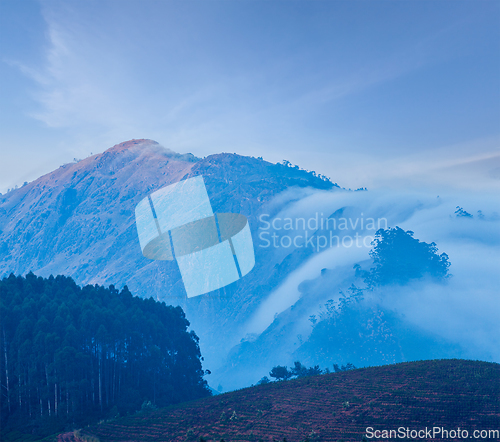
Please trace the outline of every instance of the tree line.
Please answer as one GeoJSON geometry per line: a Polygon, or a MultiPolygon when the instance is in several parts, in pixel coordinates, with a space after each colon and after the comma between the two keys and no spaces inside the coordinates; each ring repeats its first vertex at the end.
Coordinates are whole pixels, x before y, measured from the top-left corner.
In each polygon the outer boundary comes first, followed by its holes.
{"type": "MultiPolygon", "coordinates": [[[[282,366],[278,365],[272,368],[268,375],[278,381],[291,379],[292,378],[301,378],[305,377],[331,373],[329,367],[323,370],[317,365],[308,368],[299,361],[295,361],[293,366],[289,370],[287,366],[282,366]]],[[[352,364],[348,363],[345,365],[340,366],[337,364],[333,364],[333,368],[335,373],[352,370],[357,368],[352,364]]],[[[265,384],[271,382],[267,376],[264,376],[257,384],[265,384]]]]}
{"type": "Polygon", "coordinates": [[[40,435],[87,423],[100,418],[126,414],[138,410],[145,401],[162,406],[210,395],[208,385],[204,380],[198,338],[193,331],[188,331],[189,324],[182,309],[148,299],[134,298],[126,286],[120,292],[112,285],[107,288],[97,285],[78,286],[71,278],[62,276],[42,278],[30,273],[26,277],[10,275],[0,281],[0,318],[1,324],[0,355],[2,432],[22,429],[40,435]]]}

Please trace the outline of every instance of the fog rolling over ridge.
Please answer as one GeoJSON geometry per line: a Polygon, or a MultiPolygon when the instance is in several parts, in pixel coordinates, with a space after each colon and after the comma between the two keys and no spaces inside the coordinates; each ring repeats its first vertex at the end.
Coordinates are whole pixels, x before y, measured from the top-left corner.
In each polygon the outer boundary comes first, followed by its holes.
{"type": "MultiPolygon", "coordinates": [[[[327,216],[341,208],[350,208],[350,213],[359,215],[351,224],[372,218],[377,226],[384,220],[389,227],[399,226],[404,229],[413,231],[419,240],[437,244],[440,253],[445,251],[449,256],[452,276],[444,286],[424,282],[406,287],[396,287],[384,290],[386,294],[380,298],[387,307],[392,306],[406,315],[413,322],[449,338],[476,342],[469,347],[487,350],[483,357],[493,357],[496,361],[500,356],[495,340],[500,334],[497,317],[500,306],[498,265],[500,261],[500,204],[495,194],[468,195],[463,192],[449,193],[439,196],[428,193],[408,193],[378,190],[366,192],[336,192],[316,191],[287,206],[277,217],[284,219],[314,219],[318,214],[327,216]],[[458,204],[465,207],[474,217],[457,217],[454,213],[458,204]],[[490,333],[491,339],[480,339],[490,333]],[[481,211],[483,218],[478,217],[477,211],[481,211]]],[[[340,266],[350,266],[369,259],[369,248],[360,239],[358,248],[355,242],[346,241],[337,248],[335,241],[310,258],[303,266],[288,275],[284,283],[265,300],[260,309],[262,321],[260,328],[267,326],[267,319],[293,305],[299,297],[298,284],[304,280],[317,278],[322,268],[334,268],[340,266]]],[[[357,232],[364,237],[373,238],[376,231],[358,228],[357,232]]],[[[291,230],[287,231],[281,230],[275,234],[302,235],[302,231],[291,230]]],[[[353,236],[354,229],[341,230],[338,222],[336,234],[349,234],[353,236]]],[[[259,316],[252,319],[258,323],[259,316]]]]}
{"type": "MultiPolygon", "coordinates": [[[[362,237],[374,237],[375,231],[360,228],[360,217],[386,220],[388,227],[400,227],[414,232],[414,237],[428,243],[436,242],[439,253],[445,253],[449,256],[451,276],[444,282],[438,283],[427,277],[404,285],[391,285],[364,292],[366,306],[376,306],[387,315],[396,315],[401,322],[400,327],[431,341],[419,341],[414,346],[419,358],[459,357],[495,361],[500,361],[499,343],[500,331],[498,316],[500,309],[498,262],[500,264],[500,205],[495,193],[437,192],[399,192],[388,190],[365,191],[361,192],[305,191],[292,189],[286,192],[301,196],[296,200],[285,198],[286,193],[277,197],[291,201],[274,217],[281,221],[274,224],[281,230],[264,230],[268,224],[260,223],[260,231],[276,233],[278,245],[284,236],[304,235],[304,231],[291,228],[287,231],[283,229],[286,219],[331,217],[336,213],[338,222],[344,215],[349,222],[349,229],[341,230],[339,221],[334,235],[355,237],[356,232],[362,237]],[[467,210],[472,216],[457,216],[457,205],[467,210]],[[356,223],[358,217],[358,229],[350,229],[351,225],[356,223]]],[[[287,274],[283,281],[262,303],[248,322],[246,341],[232,354],[231,365],[240,364],[240,376],[246,374],[249,383],[254,373],[244,367],[248,364],[263,377],[270,367],[277,364],[291,364],[297,359],[325,367],[330,361],[313,353],[303,345],[312,331],[310,316],[315,315],[319,318],[328,299],[339,301],[339,290],[345,291],[352,283],[364,287],[364,282],[354,276],[353,265],[360,264],[365,270],[373,266],[369,255],[370,247],[357,247],[355,242],[346,241],[338,247],[329,245],[310,255],[301,266],[287,274]],[[301,289],[301,282],[311,280],[313,289],[301,289]],[[324,269],[333,269],[331,276],[323,276],[324,269]]],[[[343,362],[364,363],[352,360],[356,356],[350,347],[345,353],[351,357],[343,362]]],[[[384,362],[397,362],[406,358],[394,357],[384,362]]],[[[325,231],[315,233],[330,238],[325,231]]],[[[331,352],[340,355],[339,348],[331,352]]],[[[286,250],[292,254],[293,247],[286,250]]],[[[399,333],[392,329],[392,335],[399,333]]]]}
{"type": "Polygon", "coordinates": [[[133,294],[182,306],[199,338],[204,364],[213,373],[206,378],[212,387],[226,390],[254,384],[276,364],[291,364],[300,357],[302,361],[331,367],[331,360],[335,358],[366,365],[405,360],[413,353],[396,352],[396,345],[384,340],[381,349],[387,352],[381,360],[352,347],[332,348],[322,355],[313,350],[311,314],[319,318],[328,300],[339,301],[339,291],[346,292],[351,284],[364,288],[364,282],[354,274],[353,266],[358,263],[365,271],[371,268],[370,243],[379,227],[400,227],[414,232],[414,238],[427,243],[435,242],[440,252],[449,255],[451,277],[440,283],[426,278],[403,285],[391,285],[364,292],[362,310],[379,312],[392,320],[384,321],[395,343],[405,333],[406,343],[410,332],[421,357],[462,357],[500,362],[499,321],[500,203],[495,193],[429,189],[405,191],[384,190],[348,191],[314,174],[292,167],[234,154],[218,154],[201,159],[168,151],[151,140],[132,140],[76,163],[68,164],[16,190],[0,196],[0,275],[33,272],[38,275],[62,274],[70,276],[78,283],[128,285],[133,294]],[[134,210],[137,203],[153,191],[186,178],[202,175],[215,213],[240,212],[248,218],[254,242],[256,266],[247,276],[223,289],[187,300],[176,262],[152,262],[142,256],[135,227],[134,210]]]}

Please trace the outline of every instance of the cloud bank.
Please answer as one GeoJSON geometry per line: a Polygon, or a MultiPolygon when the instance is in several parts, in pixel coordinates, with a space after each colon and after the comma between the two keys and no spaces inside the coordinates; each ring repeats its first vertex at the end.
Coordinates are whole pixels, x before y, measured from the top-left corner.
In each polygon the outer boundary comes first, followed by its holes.
{"type": "MultiPolygon", "coordinates": [[[[425,331],[462,346],[467,357],[500,361],[500,298],[499,294],[500,278],[498,267],[500,260],[500,201],[495,193],[461,192],[448,192],[440,194],[425,192],[370,191],[372,192],[319,191],[305,194],[297,201],[290,202],[275,218],[313,217],[319,212],[328,216],[345,207],[343,214],[387,219],[389,227],[397,226],[414,232],[414,237],[427,243],[436,242],[440,253],[447,252],[451,265],[450,270],[452,277],[444,284],[437,284],[430,281],[420,281],[407,286],[384,287],[367,296],[370,300],[404,316],[413,325],[425,331]],[[459,205],[473,217],[457,217],[455,213],[459,205]]],[[[323,268],[336,268],[352,269],[353,264],[360,263],[367,270],[370,266],[369,247],[341,247],[323,249],[290,275],[263,303],[248,325],[248,332],[262,332],[273,320],[276,313],[280,313],[293,305],[300,297],[298,286],[304,280],[317,278],[323,268]]],[[[298,234],[303,232],[292,231],[287,233],[298,234]]],[[[374,234],[365,230],[364,234],[374,234]]],[[[294,249],[286,249],[289,254],[294,249]]],[[[352,230],[344,233],[354,234],[352,230]]],[[[274,233],[283,234],[282,230],[274,233]]]]}

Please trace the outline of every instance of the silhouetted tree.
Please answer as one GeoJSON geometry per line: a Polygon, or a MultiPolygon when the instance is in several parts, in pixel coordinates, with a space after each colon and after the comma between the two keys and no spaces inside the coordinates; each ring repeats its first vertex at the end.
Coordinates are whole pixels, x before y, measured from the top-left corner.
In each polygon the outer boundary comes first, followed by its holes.
{"type": "Polygon", "coordinates": [[[448,269],[450,265],[447,253],[437,254],[438,249],[435,243],[425,243],[413,238],[414,233],[410,231],[405,231],[398,227],[378,230],[373,243],[374,247],[370,253],[375,265],[365,277],[365,281],[369,287],[391,284],[405,284],[411,280],[420,278],[426,275],[442,280],[448,276],[448,269]]]}
{"type": "Polygon", "coordinates": [[[269,374],[271,374],[269,375],[277,380],[286,380],[291,378],[292,377],[292,373],[290,372],[286,366],[278,366],[280,365],[273,367],[269,374]]]}
{"type": "Polygon", "coordinates": [[[298,378],[317,375],[322,374],[323,372],[319,367],[318,365],[311,367],[308,368],[302,364],[298,361],[296,361],[295,363],[294,361],[294,366],[291,370],[292,375],[297,377],[298,378]]]}
{"type": "Polygon", "coordinates": [[[462,217],[473,218],[473,215],[472,215],[466,211],[461,207],[460,206],[456,206],[456,210],[455,213],[456,217],[462,217]]]}
{"type": "Polygon", "coordinates": [[[348,371],[351,370],[356,369],[356,368],[352,363],[348,363],[344,366],[343,364],[340,368],[338,364],[333,364],[333,366],[335,373],[348,371]]]}

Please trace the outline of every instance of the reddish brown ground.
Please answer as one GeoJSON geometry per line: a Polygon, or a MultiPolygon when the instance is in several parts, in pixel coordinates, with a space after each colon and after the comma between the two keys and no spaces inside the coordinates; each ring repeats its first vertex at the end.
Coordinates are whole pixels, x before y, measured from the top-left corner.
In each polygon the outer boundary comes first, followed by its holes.
{"type": "Polygon", "coordinates": [[[60,434],[57,438],[57,442],[79,442],[75,437],[73,433],[74,432],[72,432],[68,433],[60,434]]]}
{"type": "Polygon", "coordinates": [[[282,440],[285,436],[288,442],[313,441],[360,441],[368,426],[378,429],[396,430],[401,426],[417,429],[436,426],[451,430],[459,427],[472,433],[474,429],[498,429],[500,425],[500,364],[455,360],[449,361],[426,361],[363,369],[253,387],[205,399],[119,419],[87,429],[84,434],[97,436],[101,442],[179,442],[188,440],[199,441],[201,437],[211,441],[265,441],[282,440]],[[236,419],[230,420],[235,411],[236,419]]]}

